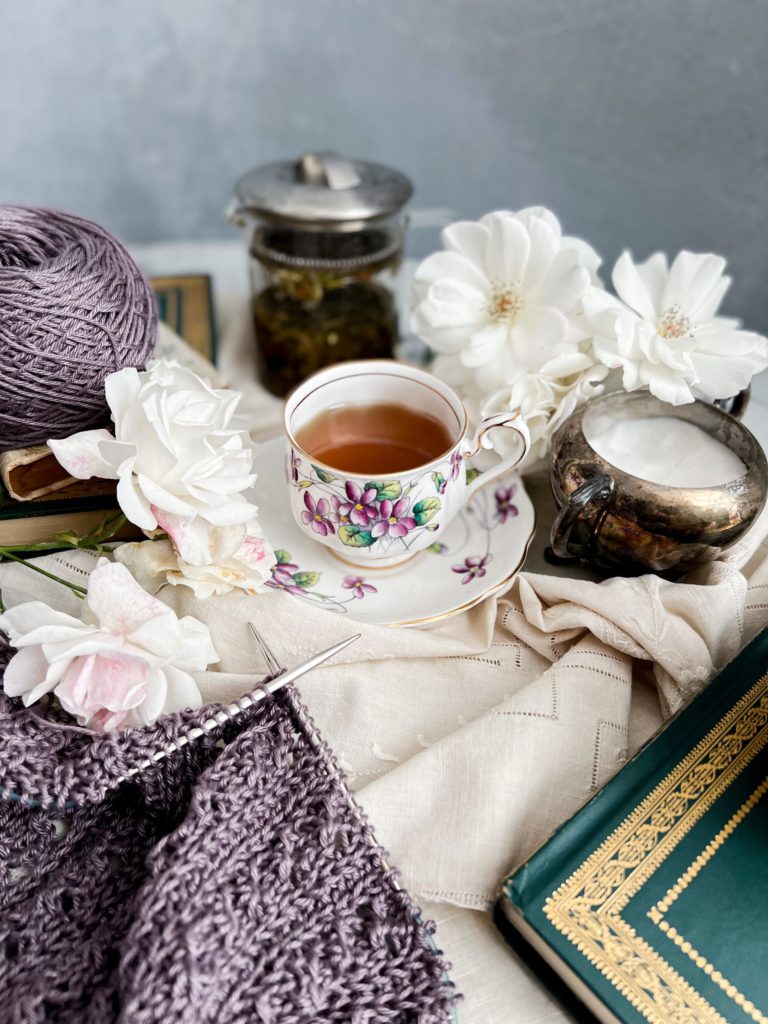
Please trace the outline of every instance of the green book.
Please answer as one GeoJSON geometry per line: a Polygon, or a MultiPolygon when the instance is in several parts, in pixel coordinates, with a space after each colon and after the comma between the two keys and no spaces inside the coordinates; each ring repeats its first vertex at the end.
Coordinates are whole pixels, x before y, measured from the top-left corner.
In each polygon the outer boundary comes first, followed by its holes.
{"type": "Polygon", "coordinates": [[[504,880],[496,910],[497,922],[510,942],[579,1020],[636,1024],[768,1024],[768,633],[766,629],[630,761],[615,777],[520,868],[504,880]]]}

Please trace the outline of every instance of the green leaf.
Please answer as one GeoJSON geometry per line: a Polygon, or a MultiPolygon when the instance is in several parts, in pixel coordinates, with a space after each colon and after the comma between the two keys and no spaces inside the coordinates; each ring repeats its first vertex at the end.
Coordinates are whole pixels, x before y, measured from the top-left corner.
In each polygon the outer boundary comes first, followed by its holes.
{"type": "Polygon", "coordinates": [[[435,524],[434,523],[426,525],[425,529],[428,531],[433,532],[439,529],[439,524],[435,524]]]}
{"type": "Polygon", "coordinates": [[[387,481],[368,481],[363,489],[367,490],[375,487],[378,500],[388,499],[393,501],[399,498],[402,492],[401,483],[396,480],[391,480],[387,481]]]}
{"type": "Polygon", "coordinates": [[[442,554],[446,549],[446,545],[437,541],[430,544],[426,550],[430,552],[438,554],[442,554]]]}
{"type": "Polygon", "coordinates": [[[325,483],[331,483],[338,479],[334,475],[312,463],[312,467],[321,481],[325,483]]]}
{"type": "Polygon", "coordinates": [[[80,542],[81,539],[78,534],[71,531],[63,532],[55,534],[55,540],[64,546],[76,548],[80,542]]]}
{"type": "Polygon", "coordinates": [[[445,477],[439,472],[436,471],[431,474],[431,477],[434,483],[436,491],[440,493],[442,488],[445,483],[445,477]]]}
{"type": "Polygon", "coordinates": [[[304,481],[299,481],[297,486],[301,489],[305,489],[312,486],[312,482],[308,480],[302,480],[304,481]]]}
{"type": "Polygon", "coordinates": [[[276,549],[274,552],[278,565],[289,563],[291,562],[291,554],[287,550],[281,549],[276,549]]]}
{"type": "Polygon", "coordinates": [[[320,572],[302,571],[292,575],[292,579],[296,585],[303,589],[307,589],[315,586],[318,582],[320,578],[320,572]]]}
{"type": "Polygon", "coordinates": [[[372,545],[375,541],[370,531],[363,531],[360,527],[353,525],[341,525],[338,530],[338,535],[344,544],[353,547],[367,547],[372,545]]]}
{"type": "Polygon", "coordinates": [[[424,525],[431,520],[441,507],[441,501],[437,498],[426,498],[416,503],[413,508],[413,517],[420,526],[424,525]]]}
{"type": "Polygon", "coordinates": [[[468,484],[472,483],[475,479],[481,475],[481,471],[476,468],[468,468],[466,474],[466,483],[468,484]]]}

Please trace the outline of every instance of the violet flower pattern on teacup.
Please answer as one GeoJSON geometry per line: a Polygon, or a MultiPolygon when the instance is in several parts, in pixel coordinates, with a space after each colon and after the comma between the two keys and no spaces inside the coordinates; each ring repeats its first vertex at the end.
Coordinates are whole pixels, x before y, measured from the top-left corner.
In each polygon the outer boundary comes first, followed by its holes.
{"type": "Polygon", "coordinates": [[[332,536],[350,549],[369,549],[372,556],[389,557],[408,553],[418,541],[415,551],[427,546],[441,525],[437,520],[447,504],[446,491],[462,477],[463,456],[455,450],[441,467],[407,479],[352,480],[304,460],[291,448],[288,457],[287,476],[301,502],[298,518],[304,528],[325,541],[332,536]]]}

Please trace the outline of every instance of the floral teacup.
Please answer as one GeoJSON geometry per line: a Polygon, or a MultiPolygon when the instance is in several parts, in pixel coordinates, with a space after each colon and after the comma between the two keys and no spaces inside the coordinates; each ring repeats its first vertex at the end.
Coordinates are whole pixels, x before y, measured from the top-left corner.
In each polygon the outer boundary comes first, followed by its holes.
{"type": "Polygon", "coordinates": [[[471,442],[467,443],[468,419],[464,404],[448,385],[418,368],[383,359],[336,364],[313,375],[289,396],[285,410],[285,430],[288,438],[287,479],[293,516],[302,530],[354,566],[393,566],[431,545],[479,487],[507,473],[524,458],[531,441],[525,422],[510,412],[484,418],[471,442]],[[370,474],[349,473],[320,461],[299,445],[295,436],[322,412],[332,408],[388,402],[419,410],[444,424],[452,439],[452,446],[431,461],[403,472],[386,474],[386,479],[370,474]],[[516,452],[467,484],[467,460],[483,449],[493,450],[491,434],[495,428],[515,431],[520,441],[516,452]]]}

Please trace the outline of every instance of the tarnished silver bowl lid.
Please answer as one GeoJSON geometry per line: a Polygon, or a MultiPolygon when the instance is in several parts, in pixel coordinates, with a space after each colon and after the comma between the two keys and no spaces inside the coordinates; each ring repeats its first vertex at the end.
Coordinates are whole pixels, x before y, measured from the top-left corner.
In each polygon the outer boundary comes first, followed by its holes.
{"type": "Polygon", "coordinates": [[[232,218],[254,216],[296,224],[336,226],[346,231],[356,222],[367,222],[391,216],[402,208],[412,195],[413,187],[408,177],[396,170],[380,164],[348,159],[328,152],[306,154],[295,161],[284,161],[267,164],[249,171],[235,184],[236,208],[229,213],[232,218]]]}

